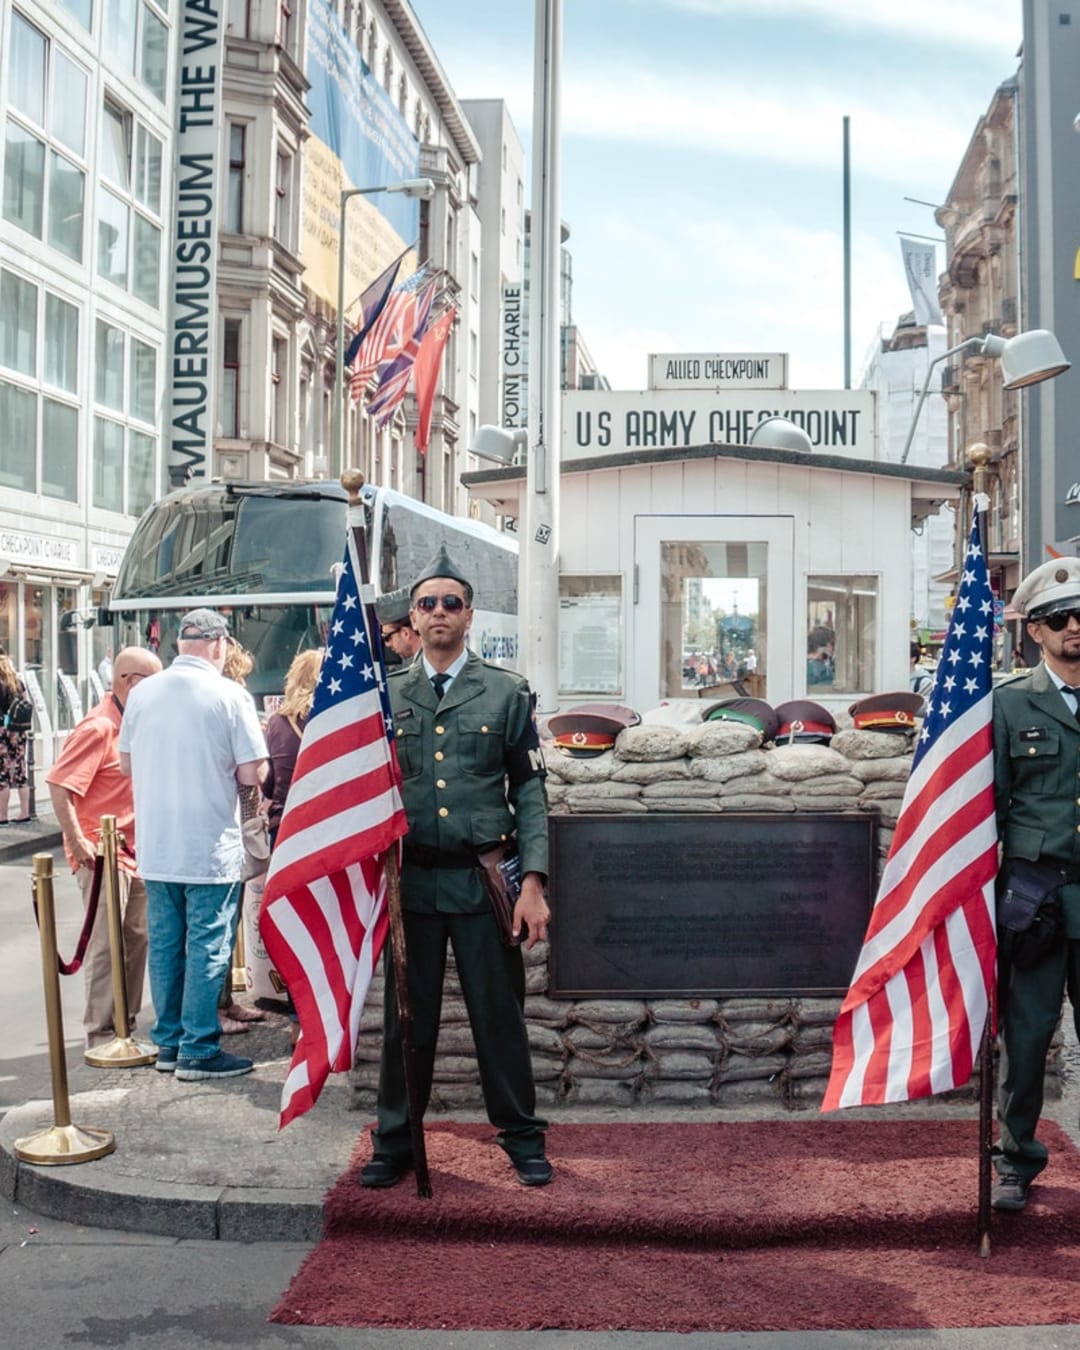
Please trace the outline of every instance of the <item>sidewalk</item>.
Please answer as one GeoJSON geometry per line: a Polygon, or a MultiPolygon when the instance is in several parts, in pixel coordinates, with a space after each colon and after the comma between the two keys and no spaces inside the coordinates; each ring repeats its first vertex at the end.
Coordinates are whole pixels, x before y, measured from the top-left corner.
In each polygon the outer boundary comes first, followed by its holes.
{"type": "Polygon", "coordinates": [[[26,823],[11,823],[0,826],[0,865],[25,857],[29,858],[34,852],[55,850],[62,848],[62,834],[46,796],[46,803],[39,806],[37,815],[26,823]]]}

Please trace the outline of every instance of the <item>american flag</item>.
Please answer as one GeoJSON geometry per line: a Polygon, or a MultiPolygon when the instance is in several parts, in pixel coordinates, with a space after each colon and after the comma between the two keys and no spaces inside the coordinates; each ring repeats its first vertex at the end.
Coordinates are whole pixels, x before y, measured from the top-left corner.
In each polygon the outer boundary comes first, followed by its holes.
{"type": "Polygon", "coordinates": [[[859,960],[835,1027],[832,1070],[821,1109],[915,1099],[958,1087],[970,1078],[987,1015],[995,971],[996,944],[994,906],[997,847],[993,775],[992,680],[993,598],[975,516],[956,602],[927,707],[894,835],[859,960]]]}
{"type": "Polygon", "coordinates": [[[393,285],[406,253],[402,253],[388,265],[386,269],[364,290],[360,298],[361,313],[359,323],[344,357],[344,367],[351,368],[365,338],[383,311],[392,292],[393,285]]]}
{"type": "Polygon", "coordinates": [[[385,304],[368,331],[356,354],[355,363],[348,362],[354,368],[350,381],[350,399],[354,404],[359,401],[371,378],[383,363],[393,361],[414,330],[417,294],[426,278],[427,267],[425,263],[411,276],[391,291],[385,304]]]}
{"type": "Polygon", "coordinates": [[[313,705],[307,721],[266,882],[259,926],[269,957],[285,981],[299,1017],[301,1031],[283,1089],[280,1124],[284,1125],[313,1106],[329,1074],[351,1068],[365,995],[386,936],[388,923],[384,872],[385,854],[408,829],[399,790],[400,778],[390,736],[392,725],[378,639],[368,628],[357,585],[358,567],[350,538],[313,705]]]}

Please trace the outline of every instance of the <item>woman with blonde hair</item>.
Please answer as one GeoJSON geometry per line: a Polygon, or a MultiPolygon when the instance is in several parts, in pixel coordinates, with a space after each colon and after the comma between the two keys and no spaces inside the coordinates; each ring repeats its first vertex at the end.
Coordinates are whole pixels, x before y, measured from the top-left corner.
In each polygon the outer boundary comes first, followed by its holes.
{"type": "Polygon", "coordinates": [[[14,823],[24,823],[30,820],[28,773],[27,768],[27,744],[30,731],[6,726],[8,711],[17,700],[28,700],[28,691],[4,648],[0,646],[0,795],[4,801],[0,812],[0,825],[10,824],[9,817],[11,792],[17,790],[20,814],[14,823]]]}
{"type": "Polygon", "coordinates": [[[262,786],[263,793],[269,800],[268,813],[271,847],[275,844],[299,749],[303,728],[310,713],[324,653],[322,648],[303,651],[294,658],[287,673],[283,700],[277,712],[268,719],[264,731],[269,754],[269,770],[262,786]]]}

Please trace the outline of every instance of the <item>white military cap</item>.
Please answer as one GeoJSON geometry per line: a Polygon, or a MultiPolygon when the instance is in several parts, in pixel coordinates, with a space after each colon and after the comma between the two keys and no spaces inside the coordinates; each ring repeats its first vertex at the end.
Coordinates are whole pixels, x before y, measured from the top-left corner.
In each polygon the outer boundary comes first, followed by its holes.
{"type": "Polygon", "coordinates": [[[1037,621],[1061,610],[1080,607],[1080,557],[1063,557],[1048,561],[1036,568],[1025,577],[1014,593],[1011,603],[1016,612],[1030,621],[1037,621]]]}

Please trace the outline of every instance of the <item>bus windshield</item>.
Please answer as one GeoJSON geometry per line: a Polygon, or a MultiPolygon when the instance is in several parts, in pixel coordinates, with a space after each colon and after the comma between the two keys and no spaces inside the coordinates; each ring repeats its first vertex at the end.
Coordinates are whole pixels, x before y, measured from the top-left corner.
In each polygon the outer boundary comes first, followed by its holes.
{"type": "Polygon", "coordinates": [[[305,496],[301,510],[292,516],[299,528],[283,529],[280,495],[217,492],[211,494],[195,493],[160,501],[141,521],[128,546],[113,593],[113,603],[127,599],[184,595],[200,596],[315,592],[334,592],[332,567],[341,561],[346,525],[346,504],[343,497],[305,496]]]}

